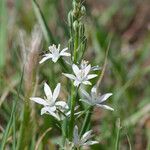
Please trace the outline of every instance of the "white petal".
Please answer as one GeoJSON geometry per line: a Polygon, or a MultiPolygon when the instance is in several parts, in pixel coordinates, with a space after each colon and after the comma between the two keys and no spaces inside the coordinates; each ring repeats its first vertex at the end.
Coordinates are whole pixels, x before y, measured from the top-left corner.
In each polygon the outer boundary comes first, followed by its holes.
{"type": "Polygon", "coordinates": [[[38,63],[40,64],[53,57],[51,56],[53,55],[49,54],[47,56],[42,58],[42,60],[38,63]]]}
{"type": "Polygon", "coordinates": [[[80,82],[77,80],[74,81],[74,86],[78,87],[81,82],[80,82]]]}
{"type": "Polygon", "coordinates": [[[97,66],[90,67],[92,68],[90,69],[94,71],[101,70],[101,66],[100,68],[97,64],[97,66]]]}
{"type": "Polygon", "coordinates": [[[83,81],[82,83],[86,85],[92,85],[90,81],[83,81]]]}
{"type": "Polygon", "coordinates": [[[85,74],[86,77],[90,71],[91,67],[90,63],[84,70],[85,74]]]}
{"type": "Polygon", "coordinates": [[[74,128],[73,137],[74,137],[73,141],[75,145],[78,145],[79,143],[79,138],[78,131],[78,127],[76,125],[74,128]]]}
{"type": "Polygon", "coordinates": [[[60,92],[61,84],[59,82],[54,90],[53,97],[53,101],[57,101],[56,100],[60,92]]]}
{"type": "Polygon", "coordinates": [[[78,101],[82,101],[90,105],[94,105],[91,103],[92,102],[86,99],[81,99],[78,101]]]}
{"type": "Polygon", "coordinates": [[[45,107],[41,109],[41,115],[46,114],[47,114],[47,110],[45,108],[45,107]]]}
{"type": "Polygon", "coordinates": [[[107,100],[112,94],[113,93],[107,93],[105,94],[99,97],[101,98],[98,99],[99,103],[101,103],[107,100]]]}
{"type": "Polygon", "coordinates": [[[60,50],[60,44],[58,44],[58,48],[57,48],[59,52],[60,50]]]}
{"type": "Polygon", "coordinates": [[[84,142],[83,146],[87,146],[97,144],[100,142],[96,141],[89,141],[85,143],[84,142]]]}
{"type": "Polygon", "coordinates": [[[37,103],[45,106],[49,105],[44,99],[37,97],[32,97],[29,99],[37,103]]]}
{"type": "Polygon", "coordinates": [[[50,111],[54,112],[56,109],[56,107],[55,106],[51,107],[49,106],[45,106],[47,107],[43,107],[41,110],[41,115],[42,115],[49,112],[50,111]]]}
{"type": "Polygon", "coordinates": [[[71,113],[71,111],[68,111],[65,115],[69,117],[71,113]]]}
{"type": "Polygon", "coordinates": [[[91,96],[95,103],[96,102],[97,104],[97,101],[94,100],[97,99],[97,87],[95,85],[91,90],[91,96]]]}
{"type": "Polygon", "coordinates": [[[87,78],[88,80],[94,78],[98,76],[95,74],[91,74],[87,76],[87,78]]]}
{"type": "Polygon", "coordinates": [[[92,130],[90,130],[85,133],[83,135],[81,139],[81,142],[84,143],[92,137],[91,132],[92,134],[92,130]]]}
{"type": "Polygon", "coordinates": [[[44,91],[46,96],[48,100],[51,100],[52,98],[52,93],[51,89],[47,83],[45,81],[44,86],[44,91]]]}
{"type": "Polygon", "coordinates": [[[48,47],[48,48],[51,53],[53,49],[56,49],[56,45],[54,44],[48,47]]]}
{"type": "Polygon", "coordinates": [[[59,101],[55,103],[55,106],[60,106],[64,109],[68,109],[69,108],[66,102],[63,101],[59,101]]]}
{"type": "Polygon", "coordinates": [[[93,86],[91,90],[91,93],[97,93],[97,89],[96,86],[93,86]]]}
{"type": "Polygon", "coordinates": [[[41,114],[43,114],[43,113],[49,113],[51,116],[55,117],[57,120],[60,120],[59,116],[53,111],[51,109],[46,109],[45,107],[41,109],[41,114]],[[45,109],[46,109],[46,110],[45,109]]]}
{"type": "Polygon", "coordinates": [[[42,55],[46,57],[47,57],[51,56],[52,58],[52,54],[50,53],[42,55]]]}
{"type": "Polygon", "coordinates": [[[90,98],[89,92],[88,94],[84,89],[80,88],[83,95],[89,100],[91,100],[91,96],[90,98]]]}
{"type": "Polygon", "coordinates": [[[52,60],[55,64],[58,60],[60,56],[61,55],[54,56],[53,54],[52,60]]]}
{"type": "Polygon", "coordinates": [[[67,56],[65,57],[71,56],[71,54],[66,52],[64,52],[62,53],[61,51],[60,56],[67,56]]]}
{"type": "Polygon", "coordinates": [[[73,64],[72,66],[73,72],[74,72],[77,77],[80,72],[80,70],[77,65],[73,64]]]}
{"type": "Polygon", "coordinates": [[[96,104],[96,106],[109,110],[114,111],[114,109],[107,105],[96,104]]]}
{"type": "Polygon", "coordinates": [[[68,47],[67,47],[63,49],[62,50],[60,53],[62,52],[62,53],[68,50],[68,47]]]}
{"type": "Polygon", "coordinates": [[[76,77],[74,75],[70,74],[63,73],[63,75],[65,75],[67,77],[71,79],[76,80],[76,77]]]}

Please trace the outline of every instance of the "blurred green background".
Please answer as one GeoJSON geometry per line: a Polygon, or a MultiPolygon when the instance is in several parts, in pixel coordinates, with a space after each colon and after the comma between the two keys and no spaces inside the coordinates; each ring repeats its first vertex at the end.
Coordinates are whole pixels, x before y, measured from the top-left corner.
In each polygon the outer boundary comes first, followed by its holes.
{"type": "MultiPolygon", "coordinates": [[[[106,50],[108,46],[110,37],[111,37],[111,42],[108,57],[107,67],[105,73],[101,86],[101,93],[110,92],[114,93],[109,104],[116,110],[113,112],[95,109],[92,118],[93,129],[96,134],[96,138],[100,141],[100,145],[94,145],[91,149],[113,150],[115,146],[118,133],[119,147],[120,150],[127,150],[131,149],[136,150],[150,150],[150,14],[150,0],[85,0],[85,3],[87,14],[84,20],[88,42],[87,50],[85,58],[94,64],[98,64],[103,67],[106,50]],[[118,124],[118,119],[120,121],[121,129],[118,124]]],[[[20,31],[25,32],[26,36],[24,43],[30,43],[31,33],[33,30],[35,24],[42,24],[37,16],[38,15],[37,8],[32,1],[14,0],[1,0],[0,3],[0,140],[9,121],[14,100],[17,99],[17,92],[20,82],[23,66],[21,45],[20,42],[20,31]]],[[[44,33],[42,43],[40,46],[41,51],[46,50],[49,45],[56,41],[64,46],[67,45],[69,37],[69,32],[67,22],[67,14],[72,7],[71,0],[36,0],[44,17],[48,28],[50,32],[48,39],[44,33]]],[[[46,80],[52,84],[54,88],[58,80],[62,80],[59,75],[60,73],[59,65],[52,69],[51,64],[49,62],[43,67],[39,67],[39,84],[44,80],[46,80]],[[53,78],[53,73],[54,71],[57,77],[53,78]]],[[[54,123],[49,116],[40,116],[40,109],[36,109],[37,124],[37,136],[42,134],[50,125],[55,127],[54,123]]],[[[50,142],[58,139],[59,131],[56,135],[56,128],[45,136],[41,149],[55,149],[53,144],[50,142]]],[[[15,113],[16,135],[20,122],[20,114],[23,101],[19,99],[15,113]]],[[[12,143],[12,130],[11,128],[7,142],[8,148],[12,143]]],[[[21,86],[20,97],[24,95],[24,90],[21,86]]],[[[42,84],[37,88],[42,90],[42,84]]],[[[67,92],[64,88],[64,93],[68,93],[67,92]]]]}

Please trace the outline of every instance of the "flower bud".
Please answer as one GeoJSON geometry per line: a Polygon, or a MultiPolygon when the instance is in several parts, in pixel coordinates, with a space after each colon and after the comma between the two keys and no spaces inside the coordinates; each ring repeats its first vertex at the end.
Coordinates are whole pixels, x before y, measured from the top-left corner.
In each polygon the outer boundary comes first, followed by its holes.
{"type": "Polygon", "coordinates": [[[86,9],[83,5],[81,8],[81,14],[84,16],[86,13],[86,9]]]}
{"type": "Polygon", "coordinates": [[[73,9],[76,9],[77,5],[77,2],[74,0],[72,4],[73,5],[73,9]]]}
{"type": "Polygon", "coordinates": [[[71,26],[73,22],[73,17],[72,12],[71,10],[68,14],[68,22],[69,26],[71,26]]]}
{"type": "Polygon", "coordinates": [[[79,36],[82,37],[84,36],[85,28],[83,23],[80,23],[79,26],[79,36]]]}
{"type": "Polygon", "coordinates": [[[69,38],[68,47],[70,50],[72,54],[73,47],[73,43],[72,39],[70,39],[69,38]]]}
{"type": "Polygon", "coordinates": [[[73,29],[76,31],[78,29],[79,25],[78,21],[77,20],[73,22],[73,29]]]}

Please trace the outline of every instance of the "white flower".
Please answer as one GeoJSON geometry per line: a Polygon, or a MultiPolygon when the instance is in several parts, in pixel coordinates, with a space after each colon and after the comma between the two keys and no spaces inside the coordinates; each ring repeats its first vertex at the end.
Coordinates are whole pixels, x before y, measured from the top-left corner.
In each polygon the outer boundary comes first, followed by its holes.
{"type": "Polygon", "coordinates": [[[32,97],[29,99],[35,102],[44,106],[41,110],[41,115],[46,114],[44,113],[48,113],[54,117],[59,120],[59,117],[57,113],[56,114],[57,108],[61,109],[59,108],[64,109],[68,109],[68,106],[66,102],[62,101],[58,101],[56,102],[57,99],[60,91],[61,85],[59,82],[56,87],[56,89],[55,87],[53,94],[50,88],[46,82],[44,85],[44,90],[46,98],[45,96],[44,99],[39,97],[32,97]]]}
{"type": "Polygon", "coordinates": [[[88,81],[89,80],[96,77],[98,75],[94,74],[90,74],[89,76],[90,68],[91,70],[91,66],[90,64],[81,68],[80,70],[77,65],[73,64],[72,67],[73,71],[75,75],[63,73],[65,76],[73,80],[74,80],[74,86],[77,86],[78,87],[81,83],[87,85],[91,85],[91,83],[92,82],[88,81]]]}
{"type": "Polygon", "coordinates": [[[83,101],[89,104],[89,105],[101,107],[105,109],[111,110],[114,111],[114,109],[109,106],[108,106],[102,103],[104,102],[113,94],[111,93],[107,93],[102,95],[99,93],[97,93],[97,91],[96,87],[93,87],[91,90],[91,94],[88,94],[85,90],[81,89],[82,94],[84,95],[85,99],[81,99],[81,101],[83,101]]]}
{"type": "Polygon", "coordinates": [[[78,128],[76,125],[74,128],[73,138],[73,142],[75,147],[78,148],[82,146],[86,146],[93,145],[98,143],[98,141],[95,141],[89,140],[94,136],[90,134],[92,134],[92,130],[90,130],[83,134],[81,138],[79,138],[78,129],[78,128]]]}
{"type": "Polygon", "coordinates": [[[58,59],[62,56],[71,56],[71,54],[65,51],[69,50],[67,49],[69,48],[64,48],[64,49],[60,51],[60,45],[59,43],[58,48],[55,47],[57,46],[53,44],[52,46],[49,46],[49,49],[50,53],[44,55],[43,59],[39,62],[40,64],[44,62],[49,59],[52,59],[53,62],[56,63],[58,59]]]}
{"type": "MultiPolygon", "coordinates": [[[[87,67],[88,65],[88,61],[84,60],[82,60],[81,63],[80,67],[82,68],[80,69],[83,69],[87,67]]],[[[98,66],[95,66],[91,67],[91,71],[94,71],[102,69],[97,65],[98,66]]]]}

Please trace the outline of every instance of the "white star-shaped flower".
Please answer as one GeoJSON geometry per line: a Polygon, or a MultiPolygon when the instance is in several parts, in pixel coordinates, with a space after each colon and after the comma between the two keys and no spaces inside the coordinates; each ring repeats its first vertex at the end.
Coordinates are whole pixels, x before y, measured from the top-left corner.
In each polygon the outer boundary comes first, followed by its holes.
{"type": "Polygon", "coordinates": [[[75,75],[71,74],[63,73],[65,76],[73,80],[74,80],[74,86],[77,86],[77,88],[80,84],[91,85],[91,83],[92,82],[88,81],[89,80],[96,77],[98,75],[94,74],[89,74],[90,70],[91,70],[91,66],[90,64],[81,68],[80,70],[77,65],[73,64],[72,67],[73,71],[75,75]]]}
{"type": "Polygon", "coordinates": [[[55,87],[53,94],[51,90],[51,89],[46,82],[44,85],[44,89],[45,95],[44,99],[39,97],[32,97],[29,99],[35,102],[44,106],[41,110],[41,115],[46,114],[44,113],[48,113],[54,117],[59,120],[59,117],[57,112],[57,108],[62,109],[68,109],[68,106],[66,102],[62,101],[56,101],[60,92],[61,85],[59,82],[56,87],[56,89],[55,87]]]}
{"type": "Polygon", "coordinates": [[[71,56],[71,54],[65,51],[69,50],[67,49],[69,48],[64,48],[64,49],[60,51],[60,44],[59,44],[57,49],[56,45],[53,44],[52,46],[49,46],[49,49],[50,53],[44,55],[44,56],[40,62],[39,61],[40,64],[44,62],[49,59],[52,59],[53,62],[56,63],[58,59],[62,56],[68,56],[66,57],[71,56]]]}
{"type": "Polygon", "coordinates": [[[84,133],[81,138],[79,138],[78,129],[78,127],[76,126],[74,127],[73,140],[74,146],[77,148],[79,148],[83,146],[87,146],[97,144],[98,142],[99,141],[95,141],[89,140],[93,137],[92,133],[92,130],[90,130],[84,133]]]}
{"type": "Polygon", "coordinates": [[[81,89],[81,91],[85,98],[80,100],[83,101],[89,104],[90,105],[99,107],[113,111],[114,111],[114,109],[107,105],[103,104],[112,94],[113,93],[107,93],[102,95],[99,93],[97,93],[97,91],[96,87],[93,87],[91,90],[91,94],[87,93],[85,90],[81,89]]]}

